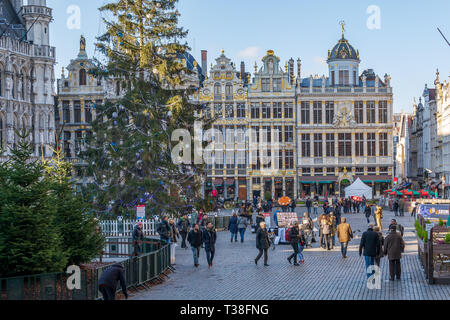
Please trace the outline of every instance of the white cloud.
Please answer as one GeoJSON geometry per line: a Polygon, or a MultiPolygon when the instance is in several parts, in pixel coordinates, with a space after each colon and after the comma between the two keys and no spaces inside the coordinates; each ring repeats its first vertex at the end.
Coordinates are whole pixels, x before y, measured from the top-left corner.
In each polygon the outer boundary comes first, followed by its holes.
{"type": "Polygon", "coordinates": [[[257,47],[247,47],[247,48],[243,50],[238,53],[238,57],[242,59],[255,59],[261,56],[261,48],[257,47]]]}

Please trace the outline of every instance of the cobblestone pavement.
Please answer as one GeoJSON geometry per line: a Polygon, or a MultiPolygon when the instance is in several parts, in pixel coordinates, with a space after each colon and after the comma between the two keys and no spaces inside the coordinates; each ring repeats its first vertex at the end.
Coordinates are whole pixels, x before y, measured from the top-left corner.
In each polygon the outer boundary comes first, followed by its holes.
{"type": "MultiPolygon", "coordinates": [[[[380,289],[368,289],[366,285],[364,258],[359,256],[358,249],[362,232],[366,230],[367,223],[364,214],[345,214],[354,231],[355,237],[349,245],[347,260],[341,257],[339,242],[331,252],[319,248],[318,243],[314,243],[312,248],[304,250],[305,264],[298,266],[290,265],[286,259],[293,251],[290,245],[278,245],[275,250],[269,249],[269,266],[264,268],[262,258],[256,267],[253,261],[258,252],[255,246],[255,235],[247,228],[245,243],[230,242],[230,232],[218,232],[218,236],[213,268],[209,271],[204,250],[200,252],[200,265],[197,269],[193,265],[192,251],[176,248],[176,270],[165,283],[153,287],[149,290],[134,295],[129,299],[144,300],[168,299],[173,300],[213,300],[217,299],[266,300],[290,299],[299,300],[345,300],[349,299],[364,300],[405,300],[450,299],[450,285],[429,285],[426,281],[417,253],[417,243],[415,239],[413,218],[408,215],[396,218],[405,228],[404,238],[406,243],[405,252],[402,259],[402,280],[389,281],[389,266],[387,258],[383,258],[381,264],[382,281],[380,289]]],[[[392,212],[384,212],[383,226],[385,235],[390,221],[393,216],[392,212]]],[[[304,212],[306,208],[297,208],[298,212],[304,212]]]]}

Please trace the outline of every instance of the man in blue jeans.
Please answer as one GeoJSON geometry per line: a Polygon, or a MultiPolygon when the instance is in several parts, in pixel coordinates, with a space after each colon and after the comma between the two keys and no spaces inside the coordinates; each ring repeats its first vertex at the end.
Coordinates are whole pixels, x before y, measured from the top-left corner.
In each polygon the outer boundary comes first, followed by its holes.
{"type": "Polygon", "coordinates": [[[200,229],[199,231],[199,225],[195,224],[193,229],[189,232],[187,239],[190,245],[191,245],[191,249],[193,253],[194,262],[194,266],[197,267],[199,266],[198,260],[199,258],[200,249],[202,244],[202,233],[200,229]]]}
{"type": "Polygon", "coordinates": [[[369,266],[375,265],[375,258],[379,255],[381,248],[379,236],[377,232],[373,231],[373,224],[369,224],[367,231],[363,233],[360,244],[359,249],[359,255],[364,254],[365,260],[367,279],[376,271],[369,273],[368,270],[369,266]]]}

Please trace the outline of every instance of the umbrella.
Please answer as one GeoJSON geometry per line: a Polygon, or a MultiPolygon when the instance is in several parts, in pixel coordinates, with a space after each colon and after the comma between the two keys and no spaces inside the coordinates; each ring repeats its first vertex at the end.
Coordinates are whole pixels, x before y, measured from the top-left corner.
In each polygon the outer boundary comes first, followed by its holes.
{"type": "Polygon", "coordinates": [[[390,191],[389,195],[394,195],[401,196],[404,194],[398,191],[395,190],[391,192],[390,191]]]}
{"type": "Polygon", "coordinates": [[[393,191],[392,189],[388,189],[383,192],[388,193],[389,193],[393,191]]]}
{"type": "Polygon", "coordinates": [[[358,196],[351,196],[351,200],[352,199],[356,201],[362,201],[362,198],[358,196]]]}
{"type": "Polygon", "coordinates": [[[282,206],[286,206],[290,204],[291,200],[289,197],[285,196],[278,198],[278,203],[282,206]]]}

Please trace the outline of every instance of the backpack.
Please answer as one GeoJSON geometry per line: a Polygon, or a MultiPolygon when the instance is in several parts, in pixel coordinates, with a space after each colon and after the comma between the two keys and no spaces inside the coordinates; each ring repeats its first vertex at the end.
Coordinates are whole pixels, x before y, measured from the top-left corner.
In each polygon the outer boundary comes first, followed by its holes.
{"type": "Polygon", "coordinates": [[[290,234],[291,228],[290,228],[286,230],[285,235],[285,240],[289,242],[291,242],[291,239],[290,234]]]}

